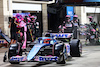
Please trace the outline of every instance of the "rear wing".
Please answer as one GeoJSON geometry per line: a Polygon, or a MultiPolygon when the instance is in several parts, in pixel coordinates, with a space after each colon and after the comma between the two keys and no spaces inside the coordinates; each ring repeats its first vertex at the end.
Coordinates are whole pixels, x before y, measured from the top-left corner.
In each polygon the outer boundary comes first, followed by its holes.
{"type": "Polygon", "coordinates": [[[73,34],[74,33],[50,33],[51,38],[52,37],[61,38],[71,38],[73,34]]]}

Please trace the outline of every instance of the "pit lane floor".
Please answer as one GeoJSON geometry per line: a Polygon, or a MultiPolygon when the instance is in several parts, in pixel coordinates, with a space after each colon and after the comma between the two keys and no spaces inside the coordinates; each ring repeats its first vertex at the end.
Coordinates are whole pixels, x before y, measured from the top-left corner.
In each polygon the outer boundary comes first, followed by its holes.
{"type": "Polygon", "coordinates": [[[12,65],[8,62],[4,62],[6,63],[2,62],[4,53],[0,53],[0,67],[100,67],[100,45],[96,46],[84,46],[83,48],[83,52],[82,57],[74,57],[69,61],[65,64],[56,64],[56,62],[49,63],[45,63],[33,62],[21,62],[20,64],[12,65]]]}

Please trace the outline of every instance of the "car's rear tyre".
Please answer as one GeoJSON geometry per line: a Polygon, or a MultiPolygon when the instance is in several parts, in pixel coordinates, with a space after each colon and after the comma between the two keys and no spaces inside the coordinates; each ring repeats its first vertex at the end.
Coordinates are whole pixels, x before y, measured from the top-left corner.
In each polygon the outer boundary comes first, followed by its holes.
{"type": "Polygon", "coordinates": [[[82,45],[80,41],[81,40],[75,39],[73,39],[70,43],[70,53],[72,57],[80,57],[82,53],[82,45]]]}

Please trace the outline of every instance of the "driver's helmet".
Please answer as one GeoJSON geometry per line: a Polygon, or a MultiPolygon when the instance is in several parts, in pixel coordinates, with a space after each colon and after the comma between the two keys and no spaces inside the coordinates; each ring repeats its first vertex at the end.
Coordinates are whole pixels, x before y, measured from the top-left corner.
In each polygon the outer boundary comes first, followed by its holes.
{"type": "Polygon", "coordinates": [[[66,15],[66,17],[65,21],[70,22],[70,15],[66,15]]]}
{"type": "Polygon", "coordinates": [[[51,39],[45,39],[44,38],[43,43],[49,44],[51,39]]]}

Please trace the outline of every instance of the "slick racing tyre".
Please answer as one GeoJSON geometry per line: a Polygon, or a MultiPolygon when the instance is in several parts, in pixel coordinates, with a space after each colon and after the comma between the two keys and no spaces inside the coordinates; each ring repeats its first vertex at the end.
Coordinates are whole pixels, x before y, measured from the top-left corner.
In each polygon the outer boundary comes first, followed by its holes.
{"type": "Polygon", "coordinates": [[[59,58],[56,63],[59,64],[66,64],[67,58],[68,57],[67,52],[65,44],[62,51],[62,54],[61,52],[59,58]]]}
{"type": "Polygon", "coordinates": [[[82,53],[82,45],[80,41],[81,40],[75,39],[73,39],[70,43],[70,53],[72,57],[80,57],[82,53]]]}
{"type": "Polygon", "coordinates": [[[20,47],[19,54],[18,52],[18,48],[19,48],[18,44],[11,44],[10,49],[9,47],[8,58],[10,63],[13,64],[19,64],[19,62],[14,62],[10,61],[10,58],[13,56],[20,55],[21,57],[22,53],[21,45],[20,47]]]}

